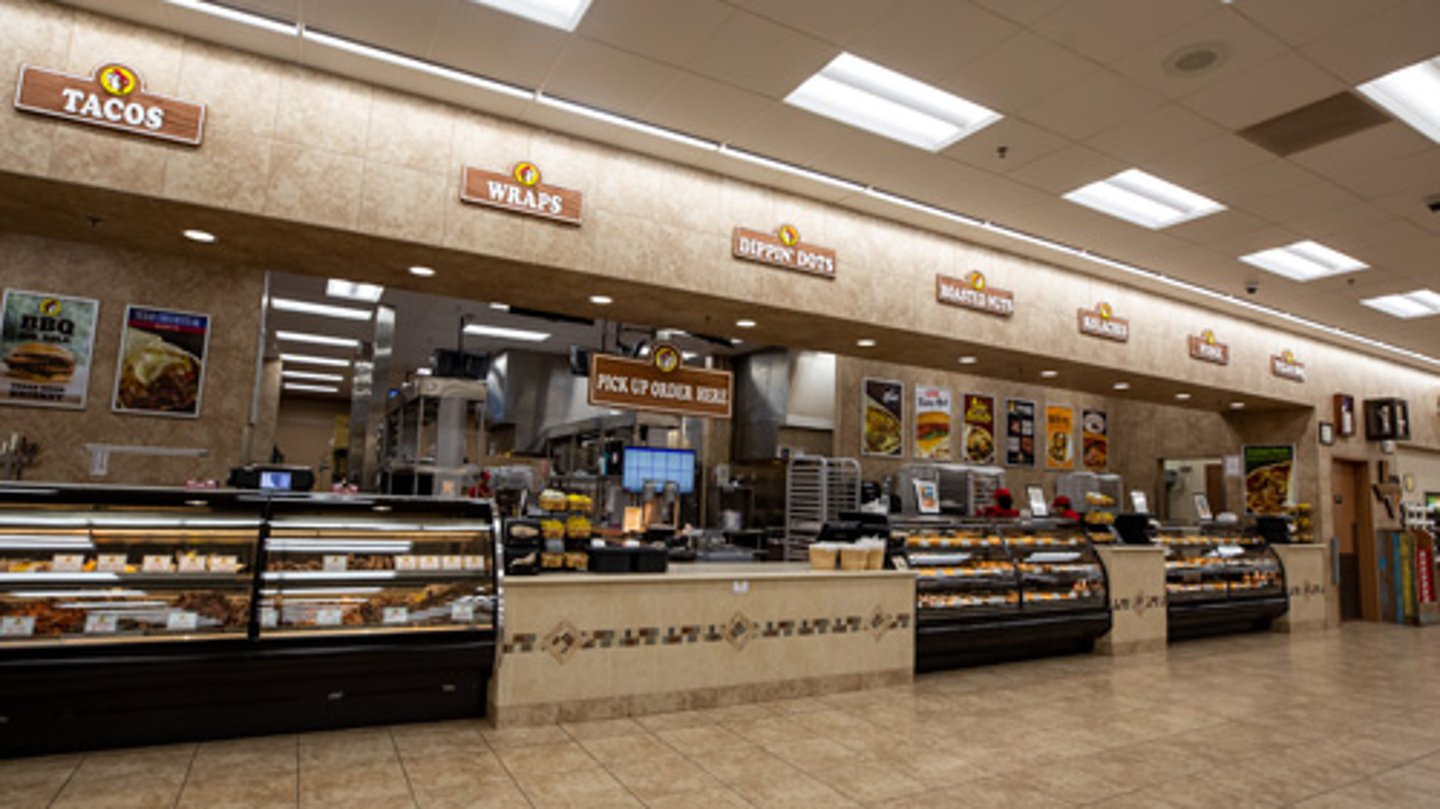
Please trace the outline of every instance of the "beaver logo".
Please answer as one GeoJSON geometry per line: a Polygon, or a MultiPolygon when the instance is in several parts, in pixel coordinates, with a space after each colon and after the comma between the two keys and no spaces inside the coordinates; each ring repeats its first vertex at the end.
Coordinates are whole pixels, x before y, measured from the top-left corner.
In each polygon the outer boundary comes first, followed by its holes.
{"type": "Polygon", "coordinates": [[[777,234],[782,244],[788,247],[793,247],[799,243],[800,237],[798,230],[794,225],[783,225],[778,229],[777,234]]]}
{"type": "Polygon", "coordinates": [[[524,161],[515,165],[512,175],[518,184],[527,187],[532,187],[538,184],[541,179],[541,173],[536,165],[528,161],[524,161]]]}
{"type": "Polygon", "coordinates": [[[982,272],[977,270],[971,272],[967,277],[967,281],[972,289],[976,291],[982,291],[986,288],[987,282],[986,278],[982,272]]]}
{"type": "Polygon", "coordinates": [[[130,69],[118,64],[106,65],[99,71],[98,76],[99,83],[105,91],[114,96],[121,97],[129,95],[135,91],[139,83],[135,73],[130,69]]]}
{"type": "Polygon", "coordinates": [[[1101,302],[1097,306],[1096,310],[1102,320],[1110,320],[1113,316],[1113,309],[1109,303],[1105,302],[1101,302]]]}
{"type": "Polygon", "coordinates": [[[662,343],[654,347],[652,354],[652,361],[655,367],[662,373],[670,373],[678,369],[682,363],[682,354],[674,345],[662,343]]]}

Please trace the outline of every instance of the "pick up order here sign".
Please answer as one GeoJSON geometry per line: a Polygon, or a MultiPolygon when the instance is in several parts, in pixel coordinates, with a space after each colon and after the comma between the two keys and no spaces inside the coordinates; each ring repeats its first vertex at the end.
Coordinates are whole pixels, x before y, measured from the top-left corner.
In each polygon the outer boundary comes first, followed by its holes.
{"type": "Polygon", "coordinates": [[[687,416],[730,418],[732,413],[733,381],[731,372],[685,367],[676,362],[652,361],[596,354],[591,356],[588,400],[591,405],[623,409],[655,411],[687,416]]]}

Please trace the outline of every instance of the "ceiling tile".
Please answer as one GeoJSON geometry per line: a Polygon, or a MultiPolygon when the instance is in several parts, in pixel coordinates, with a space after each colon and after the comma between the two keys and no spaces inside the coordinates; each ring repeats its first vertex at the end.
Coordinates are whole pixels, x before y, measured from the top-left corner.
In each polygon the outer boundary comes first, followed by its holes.
{"type": "Polygon", "coordinates": [[[248,10],[262,15],[280,19],[295,21],[300,19],[302,14],[302,0],[233,0],[227,4],[244,10],[248,10]]]}
{"type": "Polygon", "coordinates": [[[436,0],[418,0],[401,4],[380,0],[306,0],[303,6],[303,22],[308,27],[369,43],[384,43],[385,48],[407,54],[422,55],[429,49],[440,14],[440,3],[436,0]]]}
{"type": "Polygon", "coordinates": [[[1225,134],[1188,148],[1179,153],[1163,156],[1154,160],[1150,168],[1155,172],[1187,188],[1256,166],[1276,160],[1275,156],[1234,135],[1225,134]]]}
{"type": "Polygon", "coordinates": [[[1270,60],[1284,52],[1286,48],[1284,44],[1247,20],[1231,6],[1212,5],[1209,14],[1177,31],[1151,42],[1113,65],[1113,69],[1144,86],[1172,98],[1179,98],[1202,90],[1270,60]],[[1225,55],[1224,59],[1204,70],[1193,73],[1176,72],[1167,64],[1179,54],[1197,47],[1205,47],[1225,55]]]}
{"type": "Polygon", "coordinates": [[[604,110],[637,117],[671,83],[682,74],[677,68],[602,44],[577,38],[572,40],[560,57],[541,89],[554,96],[587,104],[604,110]]]}
{"type": "MultiPolygon", "coordinates": [[[[1350,179],[1358,173],[1363,175],[1369,167],[1387,163],[1428,151],[1440,159],[1440,152],[1430,140],[1403,123],[1393,121],[1290,155],[1291,160],[1317,173],[1339,179],[1350,179]]],[[[1440,163],[1433,176],[1440,182],[1440,163]]]]}
{"type": "Polygon", "coordinates": [[[1214,10],[1216,5],[1214,0],[1167,0],[1161,3],[1150,0],[1086,0],[1073,2],[1044,17],[1033,25],[1034,31],[1100,63],[1110,63],[1214,10]]]}
{"type": "Polygon", "coordinates": [[[1018,116],[1067,138],[1082,139],[1118,123],[1159,107],[1164,103],[1162,98],[1113,72],[1101,70],[1060,92],[1021,110],[1018,116]]]}
{"type": "Polygon", "coordinates": [[[1244,207],[1249,202],[1268,197],[1312,183],[1316,179],[1313,174],[1286,161],[1276,159],[1195,186],[1192,190],[1232,207],[1244,207]]]}
{"type": "Polygon", "coordinates": [[[1353,206],[1360,201],[1352,193],[1332,183],[1323,181],[1315,181],[1275,194],[1246,201],[1243,206],[1246,211],[1271,221],[1286,225],[1294,228],[1294,220],[1315,214],[1353,206]]]}
{"type": "Polygon", "coordinates": [[[852,41],[847,49],[860,56],[922,81],[932,82],[952,73],[963,65],[1021,31],[1016,24],[963,0],[904,0],[886,15],[852,41]]]}
{"type": "Polygon", "coordinates": [[[883,19],[901,0],[738,0],[737,4],[760,16],[796,29],[806,31],[818,38],[843,47],[876,21],[883,19]]]}
{"type": "Polygon", "coordinates": [[[642,115],[644,120],[690,134],[724,142],[729,140],[734,132],[759,115],[776,102],[754,93],[687,72],[681,72],[676,80],[659,93],[642,115]]]}
{"type": "Polygon", "coordinates": [[[1338,233],[1350,233],[1387,224],[1396,218],[1391,213],[1376,205],[1366,202],[1355,202],[1347,205],[1340,205],[1293,217],[1287,224],[1299,231],[1312,234],[1314,238],[1322,242],[1338,233]]]}
{"type": "Polygon", "coordinates": [[[1060,149],[1067,143],[1063,138],[1019,119],[1006,117],[940,152],[945,157],[961,161],[975,167],[1002,174],[1010,172],[1036,159],[1060,149]]]}
{"type": "Polygon", "coordinates": [[[1236,10],[1263,27],[1272,34],[1293,45],[1301,45],[1323,35],[1350,26],[1399,4],[1403,0],[1365,0],[1361,3],[1354,0],[1264,0],[1264,2],[1248,3],[1236,10]]]}
{"type": "Polygon", "coordinates": [[[1038,159],[1010,173],[1012,178],[1041,190],[1057,195],[1065,193],[1128,168],[1129,164],[1082,145],[1070,145],[1038,159]]]}
{"type": "Polygon", "coordinates": [[[1099,68],[1068,50],[1029,32],[1022,33],[980,55],[960,70],[935,82],[942,88],[1008,115],[1034,102],[1057,93],[1098,72],[1099,68]]]}
{"type": "Polygon", "coordinates": [[[1181,99],[1181,103],[1190,109],[1229,129],[1241,129],[1345,90],[1344,84],[1309,60],[1293,52],[1287,52],[1273,59],[1233,74],[1181,99]]]}
{"type": "Polygon", "coordinates": [[[843,138],[863,136],[861,132],[804,110],[773,102],[768,102],[769,109],[736,130],[727,141],[731,145],[753,152],[805,166],[814,166],[817,153],[843,138]]]}
{"type": "Polygon", "coordinates": [[[1409,0],[1382,13],[1373,13],[1368,7],[1366,16],[1303,47],[1302,51],[1309,57],[1319,62],[1346,81],[1357,84],[1373,79],[1397,69],[1440,54],[1440,4],[1431,0],[1409,0]]]}
{"type": "Polygon", "coordinates": [[[564,32],[538,24],[520,25],[512,16],[463,0],[441,0],[442,6],[440,21],[428,56],[434,61],[528,88],[538,88],[548,75],[551,67],[573,37],[564,32]]]}
{"type": "Polygon", "coordinates": [[[715,0],[688,0],[680,4],[673,0],[608,0],[592,4],[576,30],[579,35],[640,55],[677,65],[682,64],[700,50],[714,35],[734,11],[734,7],[715,0]]]}
{"type": "Polygon", "coordinates": [[[1029,25],[1063,5],[1067,0],[971,0],[977,5],[981,6],[1023,25],[1029,25]]]}
{"type": "Polygon", "coordinates": [[[737,12],[730,17],[706,46],[687,64],[695,70],[710,77],[778,100],[783,98],[832,59],[838,53],[834,46],[790,28],[746,12],[737,12]]]}
{"type": "Polygon", "coordinates": [[[1440,149],[1432,149],[1425,152],[1403,156],[1379,163],[1340,172],[1332,172],[1336,175],[1336,181],[1360,195],[1369,198],[1392,195],[1407,190],[1414,190],[1417,200],[1440,191],[1440,149]]]}
{"type": "Polygon", "coordinates": [[[1200,245],[1211,246],[1231,240],[1238,235],[1248,233],[1271,226],[1269,222],[1242,211],[1232,209],[1228,209],[1217,213],[1175,225],[1166,229],[1166,233],[1200,245]]]}
{"type": "Polygon", "coordinates": [[[1188,159],[1190,147],[1223,134],[1221,128],[1174,104],[1170,104],[1137,116],[1085,140],[1085,144],[1134,165],[1142,166],[1177,152],[1183,155],[1182,159],[1188,159]]]}

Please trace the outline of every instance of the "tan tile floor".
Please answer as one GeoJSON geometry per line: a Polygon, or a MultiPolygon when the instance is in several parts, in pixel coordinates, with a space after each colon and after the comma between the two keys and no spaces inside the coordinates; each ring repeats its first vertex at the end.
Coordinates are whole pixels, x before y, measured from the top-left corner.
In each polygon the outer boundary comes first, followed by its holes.
{"type": "Polygon", "coordinates": [[[0,761],[0,806],[4,809],[183,809],[581,807],[980,807],[994,809],[1081,806],[1150,809],[1295,806],[1307,809],[1440,807],[1440,631],[1356,624],[1328,633],[1231,637],[1177,645],[1164,654],[1126,660],[1074,657],[927,675],[905,688],[555,727],[494,730],[477,721],[402,726],[0,761]]]}

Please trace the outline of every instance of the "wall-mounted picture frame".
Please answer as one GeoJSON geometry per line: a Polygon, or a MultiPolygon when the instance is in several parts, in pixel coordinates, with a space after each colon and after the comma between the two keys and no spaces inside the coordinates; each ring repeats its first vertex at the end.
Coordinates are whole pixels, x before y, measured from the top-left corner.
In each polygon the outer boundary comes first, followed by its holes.
{"type": "Polygon", "coordinates": [[[1213,514],[1206,494],[1202,493],[1194,493],[1194,502],[1197,518],[1201,521],[1207,522],[1213,520],[1213,514]]]}
{"type": "Polygon", "coordinates": [[[1330,422],[1321,421],[1318,426],[1318,433],[1319,443],[1323,446],[1333,446],[1335,442],[1335,425],[1330,422]]]}
{"type": "Polygon", "coordinates": [[[1426,508],[1433,513],[1440,513],[1440,492],[1426,492],[1424,496],[1426,508]]]}

